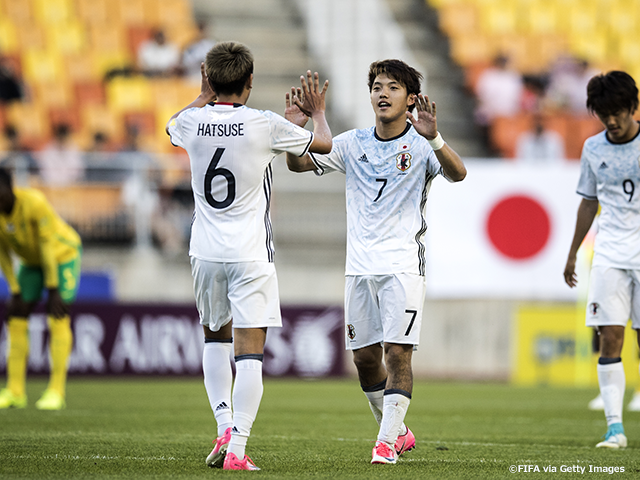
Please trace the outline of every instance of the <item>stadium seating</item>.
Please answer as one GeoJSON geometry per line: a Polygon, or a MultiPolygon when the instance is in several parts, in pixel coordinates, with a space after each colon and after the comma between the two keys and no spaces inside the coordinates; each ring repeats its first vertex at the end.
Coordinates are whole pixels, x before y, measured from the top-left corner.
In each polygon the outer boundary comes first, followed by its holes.
{"type": "MultiPolygon", "coordinates": [[[[440,29],[449,37],[451,57],[466,71],[467,86],[472,90],[478,76],[497,54],[507,54],[512,60],[515,67],[523,74],[540,74],[548,71],[558,58],[569,55],[589,61],[598,70],[622,69],[640,81],[640,65],[638,61],[640,51],[640,0],[425,0],[438,14],[440,29]]],[[[515,136],[529,123],[528,116],[524,114],[515,119],[499,119],[491,127],[490,137],[505,158],[513,157],[515,136]]],[[[580,147],[585,138],[601,129],[593,118],[576,117],[562,120],[572,124],[571,128],[559,130],[566,140],[568,158],[579,158],[580,147]]]]}
{"type": "MultiPolygon", "coordinates": [[[[133,64],[138,46],[148,37],[153,28],[162,27],[170,40],[182,47],[194,37],[195,29],[189,0],[0,0],[0,53],[14,57],[31,94],[31,102],[25,104],[38,111],[26,115],[45,119],[45,126],[39,121],[32,127],[28,121],[20,119],[7,108],[0,106],[0,127],[10,119],[17,122],[27,144],[42,145],[50,138],[52,117],[60,118],[59,114],[49,112],[63,108],[76,108],[78,118],[91,117],[96,104],[102,105],[109,114],[124,122],[123,111],[143,111],[148,114],[144,118],[156,116],[149,92],[156,89],[154,83],[164,84],[162,80],[149,79],[141,76],[105,82],[105,75],[115,69],[122,69],[133,64]]],[[[94,132],[95,123],[75,122],[79,128],[74,133],[80,145],[87,145],[94,132]]],[[[158,133],[155,128],[144,128],[150,137],[145,139],[145,144],[156,145],[159,152],[168,150],[168,142],[156,137],[158,133]]],[[[108,134],[119,135],[111,140],[116,143],[122,141],[122,128],[111,127],[108,134]]],[[[184,105],[178,102],[185,97],[170,94],[167,98],[176,100],[170,106],[175,110],[184,105]]],[[[197,92],[197,86],[190,86],[192,98],[197,92]]],[[[162,103],[163,112],[167,111],[168,100],[162,103]]]]}

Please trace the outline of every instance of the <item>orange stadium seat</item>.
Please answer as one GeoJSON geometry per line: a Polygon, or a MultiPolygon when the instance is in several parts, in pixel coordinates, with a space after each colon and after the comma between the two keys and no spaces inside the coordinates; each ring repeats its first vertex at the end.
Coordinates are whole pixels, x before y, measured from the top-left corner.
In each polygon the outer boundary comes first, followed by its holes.
{"type": "Polygon", "coordinates": [[[49,137],[50,131],[47,112],[45,108],[36,102],[24,102],[20,103],[13,103],[6,108],[6,121],[16,126],[21,136],[26,143],[32,143],[40,144],[49,137]]]}
{"type": "Polygon", "coordinates": [[[121,115],[108,109],[106,105],[94,104],[82,104],[80,107],[81,130],[82,135],[89,138],[96,132],[103,132],[115,141],[121,141],[123,137],[124,127],[121,115]]]}
{"type": "Polygon", "coordinates": [[[33,20],[33,15],[31,6],[31,2],[23,0],[2,0],[3,8],[2,7],[3,12],[6,16],[17,24],[20,25],[27,23],[31,23],[33,20]]]}
{"type": "Polygon", "coordinates": [[[86,81],[82,82],[74,83],[74,89],[75,99],[78,104],[105,104],[106,98],[104,83],[101,81],[86,81]]]}
{"type": "Polygon", "coordinates": [[[110,9],[108,3],[113,0],[76,0],[77,13],[77,17],[88,25],[99,25],[109,23],[114,23],[116,19],[112,15],[114,9],[110,9]]]}
{"type": "Polygon", "coordinates": [[[450,3],[442,6],[439,12],[439,25],[442,31],[451,36],[455,36],[459,34],[472,33],[478,31],[478,16],[476,6],[472,4],[458,3],[450,3]]]}

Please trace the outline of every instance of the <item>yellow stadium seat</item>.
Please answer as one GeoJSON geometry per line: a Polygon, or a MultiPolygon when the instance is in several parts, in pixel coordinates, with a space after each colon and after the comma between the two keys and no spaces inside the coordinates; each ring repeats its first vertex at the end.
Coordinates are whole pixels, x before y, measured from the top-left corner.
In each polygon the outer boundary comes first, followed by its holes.
{"type": "Polygon", "coordinates": [[[523,5],[522,16],[526,22],[528,34],[553,34],[559,31],[559,23],[558,10],[554,1],[547,1],[543,2],[533,2],[523,5]]]}
{"type": "Polygon", "coordinates": [[[517,2],[491,2],[483,5],[480,12],[480,23],[481,31],[487,34],[510,34],[517,33],[519,25],[518,18],[517,2]]]}
{"type": "Polygon", "coordinates": [[[574,4],[567,10],[568,16],[568,20],[569,32],[571,36],[583,36],[587,35],[591,32],[597,30],[599,26],[602,26],[602,19],[599,14],[598,4],[595,2],[589,2],[583,1],[574,4]]]}
{"type": "Polygon", "coordinates": [[[43,25],[47,25],[59,23],[64,23],[75,17],[75,6],[72,0],[31,0],[34,8],[33,14],[36,20],[43,25]]]}
{"type": "Polygon", "coordinates": [[[92,60],[94,72],[98,78],[103,78],[110,71],[116,69],[122,69],[130,66],[132,61],[128,53],[115,51],[113,52],[94,52],[90,53],[92,60]]]}
{"type": "Polygon", "coordinates": [[[152,90],[148,79],[140,76],[130,78],[118,77],[109,82],[107,86],[107,103],[109,107],[116,111],[121,112],[146,110],[152,108],[152,90]]]}
{"type": "Polygon", "coordinates": [[[17,30],[16,26],[13,22],[6,18],[2,18],[0,21],[0,52],[9,53],[15,53],[19,52],[19,42],[17,30]]]}
{"type": "Polygon", "coordinates": [[[64,63],[59,53],[51,50],[27,50],[22,56],[23,75],[26,80],[37,83],[46,82],[59,82],[63,80],[63,71],[64,63]]]}
{"type": "Polygon", "coordinates": [[[79,53],[83,51],[87,48],[86,34],[84,26],[82,23],[76,20],[72,20],[65,23],[57,23],[46,26],[46,33],[49,45],[55,50],[61,53],[68,54],[79,53]]]}
{"type": "Polygon", "coordinates": [[[623,37],[627,35],[635,35],[640,27],[640,19],[638,19],[638,15],[640,15],[640,10],[638,7],[638,2],[635,2],[628,0],[623,3],[619,2],[614,2],[606,9],[607,15],[607,19],[610,30],[613,34],[623,37]]]}
{"type": "Polygon", "coordinates": [[[610,44],[607,32],[602,30],[587,31],[581,34],[572,34],[570,38],[569,43],[572,53],[577,56],[585,59],[592,63],[596,64],[607,61],[610,54],[610,44]]]}
{"type": "MultiPolygon", "coordinates": [[[[628,36],[620,38],[618,42],[618,58],[621,64],[628,69],[638,65],[640,60],[640,34],[635,36],[628,36]]],[[[640,83],[640,78],[633,77],[637,80],[636,81],[640,83]]]]}

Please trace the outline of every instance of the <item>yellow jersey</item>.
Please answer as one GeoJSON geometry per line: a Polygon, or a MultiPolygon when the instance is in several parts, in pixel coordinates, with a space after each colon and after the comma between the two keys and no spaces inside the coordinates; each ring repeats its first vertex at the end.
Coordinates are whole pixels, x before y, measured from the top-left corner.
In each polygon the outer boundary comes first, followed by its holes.
{"type": "Polygon", "coordinates": [[[55,211],[42,192],[31,188],[14,188],[15,202],[12,211],[9,215],[0,213],[0,267],[4,274],[12,294],[20,293],[20,288],[13,267],[11,252],[17,255],[24,265],[42,267],[45,288],[58,288],[58,265],[70,261],[79,255],[81,247],[81,239],[77,232],[62,219],[55,211]]]}

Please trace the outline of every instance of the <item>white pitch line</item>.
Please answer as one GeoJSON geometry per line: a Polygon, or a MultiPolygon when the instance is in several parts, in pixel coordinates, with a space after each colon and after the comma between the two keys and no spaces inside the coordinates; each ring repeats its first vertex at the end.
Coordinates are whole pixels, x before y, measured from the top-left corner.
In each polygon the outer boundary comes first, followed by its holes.
{"type": "Polygon", "coordinates": [[[54,455],[46,455],[42,456],[30,455],[0,455],[0,459],[39,459],[52,460],[50,459],[59,460],[119,460],[152,461],[177,461],[176,457],[140,457],[130,456],[122,457],[118,456],[96,455],[87,456],[69,455],[61,455],[58,454],[54,455]]]}

